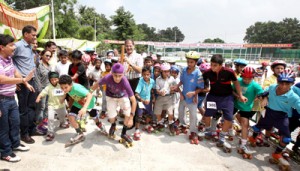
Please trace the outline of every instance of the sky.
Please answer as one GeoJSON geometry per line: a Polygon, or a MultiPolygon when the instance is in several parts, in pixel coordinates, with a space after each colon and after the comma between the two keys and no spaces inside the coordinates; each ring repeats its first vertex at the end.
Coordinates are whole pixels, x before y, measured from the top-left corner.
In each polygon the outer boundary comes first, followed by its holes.
{"type": "Polygon", "coordinates": [[[203,40],[207,38],[221,38],[227,43],[244,43],[243,39],[246,33],[246,29],[258,21],[262,22],[273,21],[277,22],[281,21],[285,18],[296,18],[300,21],[300,14],[299,10],[300,4],[300,0],[78,0],[78,5],[84,5],[95,8],[97,12],[103,14],[108,18],[113,15],[115,15],[115,11],[121,6],[124,6],[125,10],[132,13],[137,24],[145,23],[149,26],[159,29],[164,29],[177,26],[185,36],[184,43],[195,43],[203,40]]]}

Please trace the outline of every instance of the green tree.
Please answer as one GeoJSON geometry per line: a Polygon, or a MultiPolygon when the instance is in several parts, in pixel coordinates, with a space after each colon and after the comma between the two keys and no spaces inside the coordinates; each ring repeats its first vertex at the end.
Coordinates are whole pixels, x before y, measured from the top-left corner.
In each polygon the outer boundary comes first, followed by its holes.
{"type": "Polygon", "coordinates": [[[25,0],[27,1],[21,0],[6,0],[6,1],[9,5],[10,6],[15,9],[17,10],[21,10],[33,8],[44,5],[50,4],[50,1],[48,0],[25,0]]]}
{"type": "MultiPolygon", "coordinates": [[[[77,2],[77,0],[54,0],[54,5],[55,21],[56,37],[58,38],[77,37],[78,37],[78,31],[80,27],[80,23],[78,21],[74,11],[74,6],[77,2]]],[[[52,38],[53,37],[52,33],[52,29],[49,29],[48,32],[50,34],[47,34],[48,38],[52,38]]]]}
{"type": "Polygon", "coordinates": [[[138,24],[138,27],[142,30],[145,35],[144,40],[147,41],[159,41],[159,37],[158,37],[159,35],[157,33],[156,28],[152,27],[150,27],[146,24],[145,23],[141,24],[138,24]]]}
{"type": "Polygon", "coordinates": [[[91,41],[94,41],[94,33],[95,31],[93,27],[89,26],[82,26],[84,27],[80,27],[80,29],[78,31],[78,37],[76,38],[89,40],[91,41]]]}
{"type": "Polygon", "coordinates": [[[208,38],[204,40],[203,43],[225,43],[225,41],[219,38],[216,38],[212,39],[208,38]]]}
{"type": "Polygon", "coordinates": [[[111,17],[113,25],[116,27],[114,31],[113,32],[114,38],[118,40],[124,40],[128,39],[139,40],[143,40],[143,39],[145,35],[142,30],[136,24],[134,19],[133,18],[133,13],[132,15],[129,11],[125,11],[124,7],[120,7],[120,8],[116,10],[116,15],[114,15],[111,17]]]}
{"type": "Polygon", "coordinates": [[[257,22],[253,25],[251,25],[248,29],[247,27],[245,38],[244,36],[244,40],[248,43],[290,43],[299,42],[300,40],[300,24],[298,19],[294,18],[286,18],[282,20],[284,21],[276,22],[271,21],[265,22],[257,22]]]}
{"type": "Polygon", "coordinates": [[[84,6],[80,6],[79,9],[79,14],[78,19],[81,25],[84,26],[91,26],[94,28],[96,23],[96,28],[97,40],[109,39],[113,38],[111,37],[112,33],[112,29],[111,28],[112,24],[110,20],[106,18],[104,14],[100,14],[96,12],[95,8],[91,7],[84,6]]]}
{"type": "Polygon", "coordinates": [[[177,26],[176,26],[172,28],[170,27],[169,27],[165,30],[160,30],[158,34],[159,34],[159,41],[166,42],[181,42],[183,41],[185,37],[184,35],[177,26]]]}

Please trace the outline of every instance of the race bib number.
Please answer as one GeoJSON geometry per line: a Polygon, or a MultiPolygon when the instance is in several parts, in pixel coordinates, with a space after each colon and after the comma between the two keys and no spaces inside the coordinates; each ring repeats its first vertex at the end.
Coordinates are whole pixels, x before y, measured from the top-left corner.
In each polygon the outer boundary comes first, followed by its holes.
{"type": "Polygon", "coordinates": [[[207,108],[210,109],[217,109],[217,107],[216,102],[209,102],[208,100],[207,104],[207,108]]]}
{"type": "Polygon", "coordinates": [[[53,95],[56,96],[60,96],[64,95],[64,92],[60,89],[54,89],[53,91],[53,95]]]}

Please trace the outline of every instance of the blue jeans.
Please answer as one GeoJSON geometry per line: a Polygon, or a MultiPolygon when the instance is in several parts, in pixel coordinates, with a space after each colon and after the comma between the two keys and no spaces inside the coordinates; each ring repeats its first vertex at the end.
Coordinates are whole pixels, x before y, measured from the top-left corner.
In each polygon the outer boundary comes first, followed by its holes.
{"type": "MultiPolygon", "coordinates": [[[[17,91],[18,100],[19,104],[20,120],[20,124],[21,136],[29,135],[33,133],[35,131],[35,127],[36,127],[34,123],[36,116],[36,102],[35,102],[37,95],[36,97],[36,93],[32,92],[31,92],[26,88],[24,84],[21,84],[20,86],[21,90],[19,91],[17,91]]],[[[33,80],[30,80],[28,83],[32,86],[33,86],[36,91],[37,88],[33,80]]]]}
{"type": "Polygon", "coordinates": [[[19,111],[18,106],[14,98],[15,97],[9,98],[3,98],[1,95],[0,100],[0,109],[1,113],[0,122],[0,152],[2,157],[6,157],[12,153],[12,148],[17,148],[20,144],[20,131],[19,133],[20,126],[20,122],[19,111]]]}

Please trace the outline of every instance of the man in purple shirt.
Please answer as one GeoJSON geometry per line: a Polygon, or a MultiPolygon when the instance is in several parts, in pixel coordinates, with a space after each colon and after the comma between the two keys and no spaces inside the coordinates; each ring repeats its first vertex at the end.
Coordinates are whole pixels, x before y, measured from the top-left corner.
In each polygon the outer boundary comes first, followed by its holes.
{"type": "Polygon", "coordinates": [[[13,55],[15,48],[14,40],[11,36],[7,35],[0,34],[0,147],[1,159],[10,162],[17,162],[22,159],[13,153],[13,150],[26,151],[30,150],[27,146],[20,144],[20,131],[19,133],[20,125],[20,120],[18,106],[15,100],[15,96],[16,84],[24,84],[28,89],[32,90],[32,87],[27,82],[32,79],[34,73],[33,69],[24,79],[22,76],[15,68],[12,62],[11,56],[13,55]]]}
{"type": "Polygon", "coordinates": [[[136,108],[136,100],[133,92],[129,83],[127,79],[124,75],[124,66],[119,63],[115,63],[112,68],[112,74],[109,74],[103,78],[99,80],[99,84],[95,84],[91,87],[90,92],[91,94],[95,90],[100,86],[106,83],[106,95],[109,123],[110,121],[111,125],[109,132],[109,137],[113,138],[115,137],[114,133],[116,128],[116,119],[117,113],[116,109],[119,105],[122,110],[125,116],[124,124],[121,135],[121,142],[126,142],[126,146],[129,147],[132,145],[132,140],[126,133],[127,129],[133,125],[133,119],[136,108]]]}

